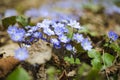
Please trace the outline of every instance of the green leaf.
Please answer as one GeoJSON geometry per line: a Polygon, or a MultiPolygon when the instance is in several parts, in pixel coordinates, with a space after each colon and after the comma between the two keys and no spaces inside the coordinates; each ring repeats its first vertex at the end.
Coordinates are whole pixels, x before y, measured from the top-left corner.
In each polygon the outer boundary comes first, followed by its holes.
{"type": "Polygon", "coordinates": [[[64,60],[70,63],[71,64],[80,64],[80,60],[77,58],[76,57],[74,61],[74,58],[64,57],[64,60]]]}
{"type": "Polygon", "coordinates": [[[102,67],[101,59],[99,58],[95,58],[91,60],[91,65],[92,63],[93,69],[95,69],[100,70],[102,67]]]}
{"type": "Polygon", "coordinates": [[[101,56],[99,52],[94,49],[90,50],[92,51],[88,51],[88,56],[91,58],[99,58],[101,56]]]}
{"type": "Polygon", "coordinates": [[[113,49],[120,55],[120,47],[116,44],[113,43],[108,46],[113,49]]]}
{"type": "Polygon", "coordinates": [[[6,80],[31,80],[31,78],[25,70],[21,67],[17,67],[10,75],[9,74],[6,80]]]}
{"type": "Polygon", "coordinates": [[[80,60],[77,58],[76,57],[75,64],[80,64],[80,60]]]}
{"type": "Polygon", "coordinates": [[[73,35],[73,28],[72,28],[68,26],[67,25],[67,29],[69,30],[69,33],[67,33],[67,37],[71,39],[72,39],[73,35]]]}
{"type": "Polygon", "coordinates": [[[102,56],[103,62],[106,67],[107,67],[111,66],[115,57],[113,55],[106,53],[105,52],[102,56]]]}
{"type": "Polygon", "coordinates": [[[104,80],[103,77],[100,76],[99,71],[100,70],[92,69],[91,68],[91,72],[90,70],[87,76],[86,76],[84,80],[104,80]]]}
{"type": "Polygon", "coordinates": [[[82,63],[80,67],[79,65],[78,71],[78,75],[81,76],[85,75],[84,74],[84,73],[89,72],[91,68],[88,64],[84,63],[82,63]]]}
{"type": "Polygon", "coordinates": [[[23,26],[27,26],[28,24],[28,19],[25,18],[21,16],[17,16],[16,19],[17,22],[23,26]]]}
{"type": "Polygon", "coordinates": [[[2,19],[2,23],[3,27],[7,29],[9,25],[14,25],[16,22],[16,16],[10,16],[12,17],[7,17],[2,19]]]}
{"type": "Polygon", "coordinates": [[[55,68],[51,66],[52,67],[49,67],[46,71],[47,74],[54,74],[56,72],[55,68]]]}

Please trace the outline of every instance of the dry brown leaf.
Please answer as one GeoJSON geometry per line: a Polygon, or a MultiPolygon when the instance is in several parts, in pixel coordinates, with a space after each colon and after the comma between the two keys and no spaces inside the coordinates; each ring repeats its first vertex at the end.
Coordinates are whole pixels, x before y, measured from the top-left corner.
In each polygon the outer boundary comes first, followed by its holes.
{"type": "Polygon", "coordinates": [[[52,49],[48,44],[47,42],[40,40],[39,41],[35,43],[30,47],[28,49],[29,53],[29,57],[26,61],[30,63],[31,64],[42,64],[51,59],[52,53],[52,49]]]}
{"type": "Polygon", "coordinates": [[[63,58],[59,58],[56,54],[53,53],[52,55],[52,59],[55,64],[60,67],[66,68],[70,66],[70,64],[65,61],[64,60],[63,58]],[[61,65],[61,63],[62,63],[62,64],[61,65]]]}
{"type": "Polygon", "coordinates": [[[19,62],[18,60],[13,57],[6,57],[8,58],[4,58],[0,59],[0,77],[3,77],[9,73],[19,62]]]}
{"type": "Polygon", "coordinates": [[[105,69],[103,73],[102,71],[101,74],[105,74],[110,75],[117,74],[120,70],[120,63],[118,63],[105,69]]]}

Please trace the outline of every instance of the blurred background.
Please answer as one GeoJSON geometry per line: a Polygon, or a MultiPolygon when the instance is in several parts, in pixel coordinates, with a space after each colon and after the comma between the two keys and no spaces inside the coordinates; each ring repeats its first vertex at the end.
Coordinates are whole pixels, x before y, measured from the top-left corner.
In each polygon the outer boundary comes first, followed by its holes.
{"type": "MultiPolygon", "coordinates": [[[[72,19],[80,21],[81,25],[85,25],[88,29],[96,31],[96,28],[98,29],[99,26],[100,30],[97,30],[98,33],[99,31],[101,35],[104,32],[100,32],[104,30],[107,31],[111,29],[117,31],[118,34],[120,29],[118,27],[120,23],[119,17],[120,19],[120,0],[41,0],[43,1],[39,0],[0,0],[0,19],[7,17],[18,15],[20,15],[31,18],[31,22],[36,23],[40,21],[44,18],[57,19],[72,19]],[[91,27],[88,27],[89,26],[91,27]],[[108,29],[105,29],[106,28],[108,29]]],[[[95,33],[94,31],[93,35],[95,33]]]]}
{"type": "MultiPolygon", "coordinates": [[[[98,40],[102,38],[99,36],[102,36],[108,33],[108,31],[112,30],[116,32],[119,36],[120,34],[120,0],[0,0],[0,54],[4,53],[4,52],[8,53],[4,56],[14,55],[12,54],[14,49],[18,48],[18,46],[17,44],[12,42],[9,37],[6,31],[8,27],[7,23],[3,23],[5,19],[7,19],[13,16],[22,16],[30,21],[30,25],[36,25],[39,21],[40,23],[43,19],[62,20],[60,19],[68,20],[72,19],[78,21],[82,27],[83,26],[85,29],[85,33],[90,35],[90,36],[94,37],[93,40],[97,42],[96,39],[97,38],[98,40]]],[[[95,72],[90,71],[90,73],[87,72],[91,69],[91,66],[86,64],[87,63],[83,63],[82,65],[81,63],[82,68],[80,67],[78,71],[79,73],[81,73],[76,75],[80,75],[77,80],[81,79],[84,77],[84,80],[101,80],[103,79],[98,79],[96,78],[101,76],[97,75],[94,75],[97,73],[95,72]],[[88,75],[87,77],[84,76],[88,75]]],[[[55,73],[56,69],[54,67],[50,67],[53,71],[54,76],[56,72],[55,73]]],[[[13,21],[10,18],[9,22],[13,21]]],[[[64,72],[62,76],[64,77],[64,72]]],[[[49,72],[49,69],[48,70],[49,72]]]]}

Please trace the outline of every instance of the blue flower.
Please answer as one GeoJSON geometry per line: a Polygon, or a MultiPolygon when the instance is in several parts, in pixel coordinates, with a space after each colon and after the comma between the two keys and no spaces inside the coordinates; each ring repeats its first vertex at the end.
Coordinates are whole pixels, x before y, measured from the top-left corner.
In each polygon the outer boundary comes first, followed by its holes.
{"type": "Polygon", "coordinates": [[[56,27],[55,26],[54,31],[56,34],[56,35],[60,35],[64,34],[64,31],[62,27],[56,27]]]}
{"type": "Polygon", "coordinates": [[[86,50],[90,51],[92,48],[91,42],[87,39],[89,38],[86,38],[82,40],[81,45],[82,46],[84,50],[86,50]]]}
{"type": "Polygon", "coordinates": [[[9,26],[7,30],[8,34],[11,35],[16,33],[18,29],[16,26],[9,26]]]}
{"type": "Polygon", "coordinates": [[[63,24],[59,22],[60,23],[53,23],[53,27],[55,28],[56,27],[64,27],[64,24],[63,24]]]}
{"type": "Polygon", "coordinates": [[[56,45],[60,45],[60,40],[59,42],[56,38],[52,38],[50,41],[52,44],[56,45]]]}
{"type": "Polygon", "coordinates": [[[16,31],[17,32],[11,35],[10,36],[12,40],[16,42],[20,42],[24,40],[25,33],[26,33],[24,29],[19,29],[16,31]]]}
{"type": "Polygon", "coordinates": [[[37,26],[39,28],[44,28],[42,29],[50,28],[50,25],[54,24],[54,21],[46,19],[45,19],[41,22],[43,23],[37,23],[36,27],[37,26]]]}
{"type": "Polygon", "coordinates": [[[109,31],[108,33],[108,37],[114,41],[116,41],[118,39],[118,35],[114,32],[113,31],[109,31]]]}
{"type": "Polygon", "coordinates": [[[79,43],[84,39],[83,35],[78,33],[77,33],[73,35],[73,39],[77,41],[79,43]]]}
{"type": "Polygon", "coordinates": [[[32,36],[32,33],[28,32],[25,34],[25,38],[26,37],[32,36]]]}
{"type": "Polygon", "coordinates": [[[22,48],[18,48],[20,49],[15,50],[15,58],[21,61],[22,61],[28,58],[28,50],[24,47],[22,48]]]}
{"type": "Polygon", "coordinates": [[[32,33],[38,30],[39,29],[38,26],[34,26],[32,27],[27,31],[32,33]]]}
{"type": "Polygon", "coordinates": [[[60,23],[54,23],[52,27],[53,27],[55,32],[57,35],[61,35],[65,32],[68,32],[68,30],[65,26],[64,24],[60,23]]]}
{"type": "Polygon", "coordinates": [[[62,35],[61,35],[58,37],[61,42],[66,43],[70,41],[71,40],[66,37],[68,36],[62,35]]]}
{"type": "Polygon", "coordinates": [[[37,38],[41,38],[42,37],[42,33],[40,32],[34,32],[33,35],[33,37],[37,38]]]}
{"type": "Polygon", "coordinates": [[[55,35],[54,31],[53,31],[49,28],[44,28],[43,32],[49,36],[54,35],[55,35]]]}
{"type": "Polygon", "coordinates": [[[71,44],[67,44],[66,47],[66,48],[68,51],[72,51],[73,49],[72,45],[71,44]]]}
{"type": "Polygon", "coordinates": [[[53,37],[50,41],[53,45],[53,47],[58,48],[56,49],[61,48],[60,41],[58,39],[54,38],[53,37]]]}
{"type": "Polygon", "coordinates": [[[70,20],[70,23],[69,21],[68,26],[70,26],[77,29],[81,29],[80,24],[75,20],[70,20]]]}

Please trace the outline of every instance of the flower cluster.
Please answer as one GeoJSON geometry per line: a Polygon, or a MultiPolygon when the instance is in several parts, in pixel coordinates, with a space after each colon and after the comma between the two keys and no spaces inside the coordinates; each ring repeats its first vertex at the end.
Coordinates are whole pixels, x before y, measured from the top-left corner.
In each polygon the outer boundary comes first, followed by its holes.
{"type": "MultiPolygon", "coordinates": [[[[75,20],[50,20],[46,19],[41,22],[42,23],[37,23],[37,25],[35,26],[25,26],[23,30],[23,28],[19,28],[15,26],[9,26],[8,30],[7,31],[13,41],[17,42],[21,42],[28,45],[34,44],[34,42],[39,41],[37,40],[41,39],[50,43],[54,45],[52,46],[56,48],[60,48],[62,47],[67,48],[65,49],[73,52],[74,50],[74,52],[78,49],[75,49],[75,45],[80,43],[84,50],[88,50],[88,51],[92,49],[92,46],[90,41],[86,38],[84,38],[82,34],[78,33],[79,30],[83,29],[83,27],[81,27],[79,23],[75,20]],[[72,43],[77,43],[75,44],[72,43]]],[[[19,57],[23,55],[25,54],[23,54],[19,56],[15,56],[21,60],[19,57]]]]}
{"type": "Polygon", "coordinates": [[[84,38],[82,34],[78,33],[79,30],[83,29],[83,27],[81,27],[79,23],[75,20],[52,20],[44,19],[41,23],[37,23],[37,25],[32,27],[28,26],[25,28],[29,28],[26,35],[28,36],[35,35],[36,32],[40,34],[37,34],[40,36],[39,39],[42,39],[52,44],[53,44],[54,47],[57,48],[65,47],[67,50],[72,51],[73,51],[75,47],[74,48],[74,44],[71,44],[74,42],[78,44],[79,43],[81,43],[81,47],[82,46],[84,50],[91,50],[92,48],[91,42],[86,38],[84,38]],[[71,37],[68,36],[70,35],[71,37]]]}

